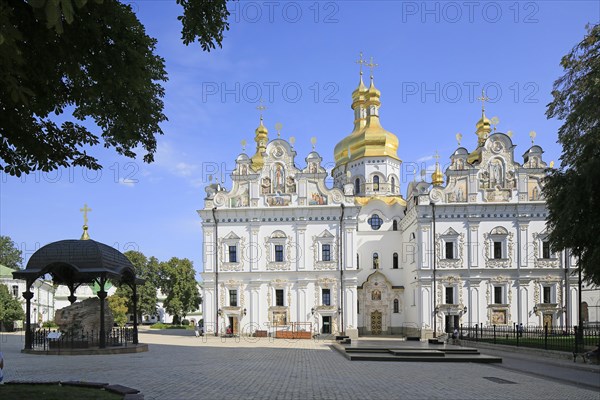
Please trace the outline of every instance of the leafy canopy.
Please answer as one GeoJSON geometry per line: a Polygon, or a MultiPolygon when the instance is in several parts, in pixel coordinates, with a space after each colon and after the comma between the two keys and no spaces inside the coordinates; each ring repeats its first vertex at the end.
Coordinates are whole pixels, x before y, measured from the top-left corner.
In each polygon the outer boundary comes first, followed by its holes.
{"type": "Polygon", "coordinates": [[[600,285],[600,116],[600,25],[587,26],[587,35],[560,61],[565,74],[554,82],[553,100],[547,107],[547,118],[559,118],[563,123],[558,132],[559,142],[563,147],[560,169],[550,171],[545,183],[544,192],[549,210],[548,225],[550,232],[549,239],[555,251],[569,249],[576,258],[586,280],[600,285]]]}
{"type": "Polygon", "coordinates": [[[161,290],[167,296],[164,303],[166,311],[174,316],[174,322],[178,322],[181,317],[185,317],[188,313],[197,309],[201,302],[192,262],[188,259],[179,259],[173,256],[169,261],[161,263],[161,290]]]}
{"type": "MultiPolygon", "coordinates": [[[[160,84],[167,80],[164,59],[155,54],[157,40],[148,36],[129,4],[115,0],[0,0],[0,170],[16,176],[38,170],[47,171],[73,165],[96,170],[102,168],[98,160],[87,152],[100,143],[127,157],[136,157],[137,148],[144,149],[144,162],[152,162],[157,145],[156,137],[163,133],[159,124],[167,119],[163,112],[164,87],[160,84]],[[89,130],[83,121],[93,122],[97,129],[89,130]]],[[[228,30],[226,0],[176,0],[184,12],[179,18],[182,24],[181,39],[187,45],[198,42],[205,52],[221,46],[224,31],[228,30]]]]}
{"type": "Polygon", "coordinates": [[[9,268],[17,270],[21,268],[23,260],[22,256],[22,252],[17,246],[12,239],[8,236],[0,236],[0,264],[5,266],[9,268]]]}
{"type": "Polygon", "coordinates": [[[11,295],[7,286],[3,284],[0,284],[0,322],[1,322],[10,327],[14,321],[23,320],[25,316],[24,312],[21,306],[20,302],[11,295]]]}

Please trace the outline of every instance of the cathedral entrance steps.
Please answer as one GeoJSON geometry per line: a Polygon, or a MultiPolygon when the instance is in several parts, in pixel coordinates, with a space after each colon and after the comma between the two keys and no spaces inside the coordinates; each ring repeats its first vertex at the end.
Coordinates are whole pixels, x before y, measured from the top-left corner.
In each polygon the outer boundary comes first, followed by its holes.
{"type": "Polygon", "coordinates": [[[375,346],[370,342],[366,347],[356,342],[351,345],[346,346],[338,343],[332,344],[333,348],[352,361],[394,361],[417,362],[463,362],[486,363],[502,363],[502,358],[480,354],[478,350],[474,348],[465,348],[457,346],[446,346],[442,348],[438,346],[429,347],[427,343],[414,344],[409,342],[404,345],[399,346],[399,340],[392,346],[385,346],[392,343],[382,343],[382,346],[375,346]]]}

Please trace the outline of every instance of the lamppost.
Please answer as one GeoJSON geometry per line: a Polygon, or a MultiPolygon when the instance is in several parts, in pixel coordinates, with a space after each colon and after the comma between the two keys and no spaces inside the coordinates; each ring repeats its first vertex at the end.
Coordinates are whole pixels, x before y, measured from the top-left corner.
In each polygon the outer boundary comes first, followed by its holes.
{"type": "Polygon", "coordinates": [[[436,232],[436,225],[435,204],[433,201],[429,203],[432,207],[432,214],[433,212],[432,222],[433,228],[432,226],[433,233],[432,237],[433,255],[433,307],[435,311],[434,315],[433,328],[433,337],[436,338],[437,336],[437,316],[438,310],[436,302],[436,262],[437,254],[435,242],[436,232]]]}

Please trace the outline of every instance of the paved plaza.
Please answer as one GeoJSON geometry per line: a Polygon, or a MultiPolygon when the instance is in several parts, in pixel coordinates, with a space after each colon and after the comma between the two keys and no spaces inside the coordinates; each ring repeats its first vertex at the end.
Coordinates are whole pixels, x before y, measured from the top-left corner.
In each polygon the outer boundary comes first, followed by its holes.
{"type": "Polygon", "coordinates": [[[22,354],[23,336],[17,333],[3,334],[0,338],[0,350],[5,354],[5,380],[81,380],[120,384],[141,390],[146,399],[335,399],[527,399],[583,399],[598,400],[599,395],[597,390],[490,365],[463,363],[352,362],[333,350],[326,341],[236,338],[221,339],[213,337],[195,338],[192,332],[147,331],[140,332],[140,340],[151,345],[148,353],[95,356],[50,356],[22,354]],[[490,377],[502,379],[514,383],[500,383],[485,379],[490,377]]]}

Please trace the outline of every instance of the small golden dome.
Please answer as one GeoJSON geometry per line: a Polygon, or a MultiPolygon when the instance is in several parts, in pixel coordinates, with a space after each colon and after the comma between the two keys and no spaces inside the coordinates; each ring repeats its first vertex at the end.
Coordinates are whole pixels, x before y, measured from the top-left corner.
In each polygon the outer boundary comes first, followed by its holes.
{"type": "Polygon", "coordinates": [[[268,142],[268,132],[267,128],[263,124],[263,119],[261,115],[259,127],[258,126],[255,131],[256,152],[251,158],[252,164],[251,166],[254,171],[258,171],[263,167],[264,163],[263,154],[266,150],[266,146],[268,142]]]}
{"type": "Polygon", "coordinates": [[[443,184],[443,175],[438,162],[436,162],[436,168],[434,172],[432,174],[432,183],[434,186],[438,186],[443,184]]]}

